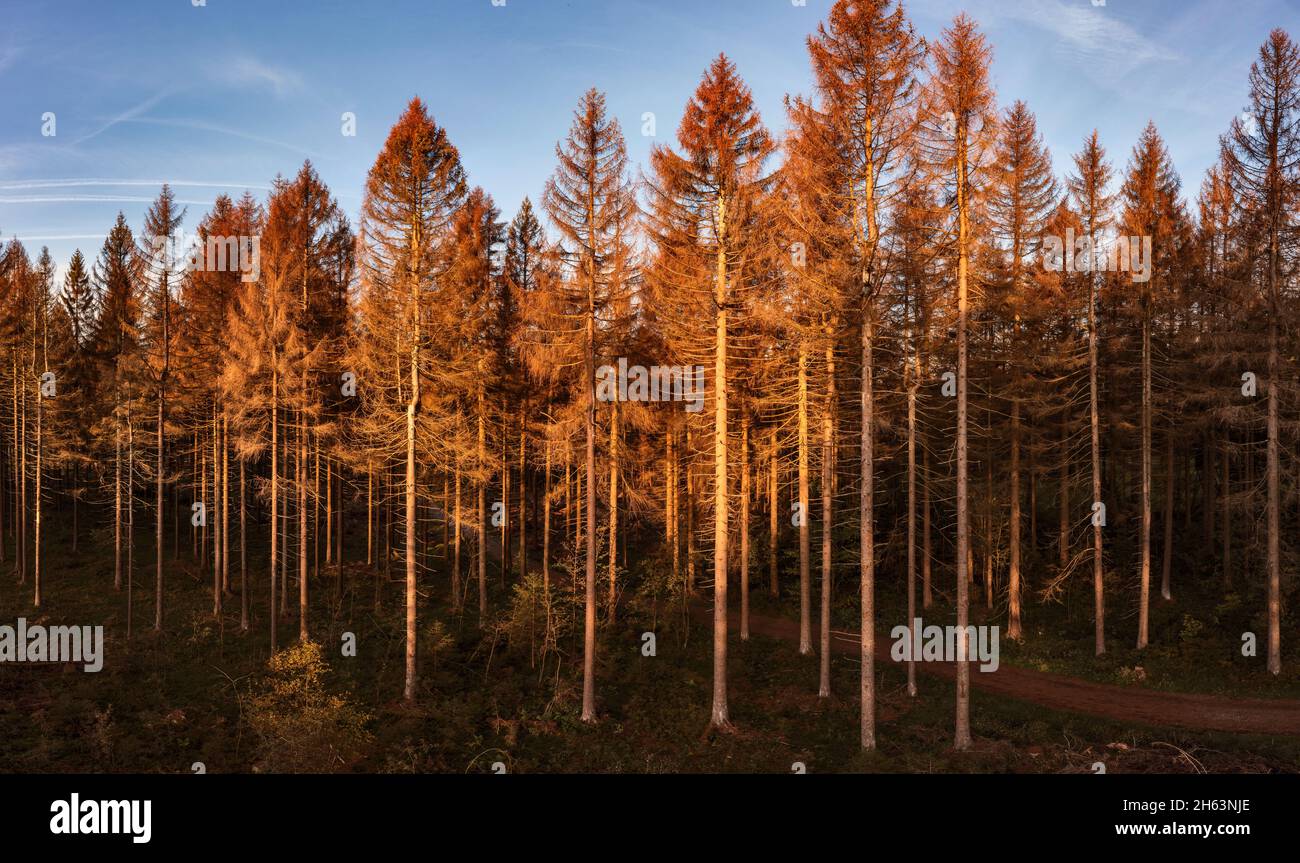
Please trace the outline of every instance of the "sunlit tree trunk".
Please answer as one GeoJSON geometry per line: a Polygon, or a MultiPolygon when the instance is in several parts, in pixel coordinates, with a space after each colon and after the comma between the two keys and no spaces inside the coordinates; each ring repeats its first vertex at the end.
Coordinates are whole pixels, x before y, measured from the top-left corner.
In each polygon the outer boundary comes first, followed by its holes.
{"type": "MultiPolygon", "coordinates": [[[[912,355],[905,369],[906,379],[904,383],[907,394],[907,622],[909,643],[914,643],[914,633],[916,613],[916,496],[917,474],[916,451],[917,418],[916,413],[917,389],[919,382],[919,361],[915,330],[912,335],[912,355]]],[[[910,650],[907,665],[908,694],[916,697],[915,657],[910,656],[910,650]]]]}
{"type": "MultiPolygon", "coordinates": [[[[596,577],[596,470],[595,447],[595,281],[594,264],[590,264],[586,310],[583,390],[585,403],[585,539],[586,545],[584,631],[583,688],[582,722],[593,723],[597,720],[594,690],[597,598],[596,577]]],[[[589,199],[588,214],[594,220],[594,204],[589,199]]]]}
{"type": "MultiPolygon", "coordinates": [[[[308,585],[309,569],[308,546],[308,473],[309,469],[308,436],[305,411],[300,409],[296,461],[298,513],[299,638],[300,642],[308,642],[308,585]]],[[[414,641],[414,524],[412,503],[414,498],[414,462],[413,458],[414,430],[412,417],[408,422],[408,507],[407,566],[408,572],[407,597],[409,601],[407,628],[408,641],[414,641]]],[[[413,693],[414,679],[413,645],[408,642],[408,690],[413,693]]],[[[301,384],[305,400],[307,387],[305,370],[301,384]]],[[[413,694],[407,696],[408,702],[413,698],[413,694]]]]}
{"type": "Polygon", "coordinates": [[[545,444],[545,470],[543,504],[543,535],[542,566],[544,594],[549,597],[550,589],[550,552],[551,530],[552,500],[552,445],[548,435],[545,444]]]}
{"type": "MultiPolygon", "coordinates": [[[[860,610],[860,745],[865,750],[875,750],[876,702],[874,664],[875,644],[874,621],[875,554],[874,537],[874,506],[875,498],[874,453],[875,402],[874,393],[874,316],[869,297],[864,296],[861,342],[862,379],[860,448],[862,461],[859,507],[861,561],[860,610]]],[[[909,618],[909,632],[912,625],[909,618]]]]}
{"type": "Polygon", "coordinates": [[[968,414],[967,391],[968,357],[968,276],[970,245],[968,218],[970,203],[967,199],[967,160],[962,128],[957,133],[958,145],[956,185],[958,220],[958,254],[957,393],[956,444],[957,478],[956,501],[957,538],[956,559],[957,627],[960,634],[956,670],[956,714],[954,747],[960,751],[971,747],[969,716],[969,669],[966,630],[969,612],[970,540],[968,502],[968,414]]]}
{"type": "MultiPolygon", "coordinates": [[[[1096,311],[1098,286],[1095,274],[1090,274],[1088,321],[1089,337],[1091,461],[1092,467],[1092,499],[1094,508],[1102,502],[1102,484],[1100,450],[1098,367],[1098,349],[1096,311]]],[[[1095,655],[1101,655],[1105,652],[1104,623],[1105,618],[1102,543],[1102,527],[1098,512],[1094,510],[1092,519],[1093,527],[1093,569],[1094,591],[1095,655]]]]}
{"type": "Polygon", "coordinates": [[[827,322],[825,335],[826,339],[825,353],[827,398],[822,421],[821,512],[822,518],[822,558],[819,647],[819,698],[830,697],[830,648],[831,644],[830,621],[832,582],[832,544],[834,525],[832,486],[832,478],[834,473],[835,371],[834,345],[835,327],[833,322],[827,322]]]}
{"type": "Polygon", "coordinates": [[[727,380],[727,246],[727,199],[719,195],[716,211],[716,227],[718,243],[715,283],[715,358],[714,387],[715,392],[714,439],[714,589],[713,638],[714,642],[712,726],[722,728],[729,727],[727,680],[727,562],[729,515],[727,456],[728,452],[727,380]]]}
{"type": "Polygon", "coordinates": [[[807,347],[805,343],[800,343],[798,373],[798,520],[800,555],[800,622],[799,653],[806,656],[812,654],[811,631],[810,544],[808,520],[809,492],[809,424],[808,412],[807,347]]]}
{"type": "Polygon", "coordinates": [[[686,431],[686,496],[687,568],[686,590],[689,595],[694,595],[697,560],[697,546],[695,514],[696,510],[696,474],[691,430],[688,424],[686,431]]]}

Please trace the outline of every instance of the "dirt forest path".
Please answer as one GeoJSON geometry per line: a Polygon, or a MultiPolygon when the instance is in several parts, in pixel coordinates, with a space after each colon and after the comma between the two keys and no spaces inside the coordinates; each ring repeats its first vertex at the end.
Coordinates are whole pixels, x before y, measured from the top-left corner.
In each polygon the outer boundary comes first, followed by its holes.
{"type": "MultiPolygon", "coordinates": [[[[1220,696],[1135,689],[1087,681],[1003,664],[995,672],[981,672],[973,667],[970,677],[973,686],[981,691],[1003,695],[1062,711],[1081,713],[1122,722],[1135,722],[1153,726],[1177,726],[1194,729],[1246,733],[1300,735],[1300,700],[1232,699],[1220,696]]],[[[750,614],[750,634],[798,643],[797,620],[750,614]]],[[[841,655],[858,656],[861,648],[858,632],[832,630],[832,652],[841,655]]],[[[955,663],[917,662],[919,671],[951,681],[955,675],[955,663]]],[[[892,663],[890,639],[877,635],[875,651],[877,662],[892,663]]],[[[731,630],[739,632],[738,613],[728,615],[731,630]]],[[[700,617],[711,619],[712,607],[696,608],[700,617]]],[[[814,621],[813,641],[816,645],[819,631],[814,621]]]]}
{"type": "MultiPolygon", "coordinates": [[[[1003,664],[994,672],[980,672],[976,662],[970,677],[973,687],[982,691],[1003,695],[1061,711],[1080,713],[1121,722],[1135,722],[1152,726],[1178,726],[1191,729],[1243,733],[1300,735],[1300,700],[1233,699],[1214,695],[1177,693],[1121,687],[1003,664]]],[[[787,618],[750,614],[750,634],[798,643],[798,622],[787,618]]],[[[860,651],[860,639],[857,631],[832,630],[832,653],[856,657],[860,651]]],[[[955,662],[917,662],[919,672],[951,681],[955,676],[955,662]]],[[[875,650],[877,662],[892,663],[890,639],[878,633],[875,650]]],[[[712,624],[712,605],[694,602],[690,611],[700,623],[712,624]]],[[[502,548],[496,535],[488,536],[488,559],[499,562],[502,548]]],[[[739,636],[739,611],[733,607],[728,616],[729,630],[739,636]]],[[[814,646],[818,643],[819,628],[816,619],[812,624],[814,646]]],[[[471,530],[465,541],[472,543],[476,538],[471,530]]]]}

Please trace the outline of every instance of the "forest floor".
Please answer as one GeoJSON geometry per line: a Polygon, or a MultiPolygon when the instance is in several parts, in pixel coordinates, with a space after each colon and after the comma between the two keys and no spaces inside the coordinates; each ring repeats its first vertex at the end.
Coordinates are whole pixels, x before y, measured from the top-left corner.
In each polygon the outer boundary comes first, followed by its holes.
{"type": "MultiPolygon", "coordinates": [[[[709,631],[663,597],[661,560],[633,556],[616,625],[602,617],[596,666],[597,724],[581,723],[581,600],[562,560],[554,565],[551,608],[514,573],[504,577],[495,561],[488,569],[488,616],[479,620],[471,584],[469,609],[453,610],[448,600],[446,563],[435,552],[422,559],[419,608],[419,681],[414,705],[402,702],[404,619],[401,561],[365,566],[364,533],[349,532],[348,565],[309,578],[311,635],[324,649],[326,691],[362,716],[365,736],[346,758],[291,733],[279,741],[259,735],[250,719],[253,703],[268,692],[269,620],[264,545],[249,544],[251,631],[239,632],[238,572],[220,615],[212,614],[212,578],[192,556],[188,535],[177,545],[166,537],[165,630],[153,633],[153,537],[143,529],[136,541],[134,637],[125,639],[125,594],[113,591],[113,555],[103,536],[85,537],[74,554],[62,520],[51,519],[42,609],[32,609],[30,583],[18,586],[7,563],[0,584],[0,621],[105,626],[105,664],[100,674],[69,665],[4,664],[0,675],[0,772],[195,772],[244,772],[292,769],[325,772],[492,772],[494,763],[513,773],[906,772],[1031,773],[1153,772],[1300,773],[1300,738],[1274,721],[1249,726],[1271,705],[1232,701],[1220,715],[1221,701],[1037,675],[1004,661],[997,674],[972,673],[972,751],[953,752],[954,687],[941,677],[919,673],[917,696],[907,694],[905,669],[894,662],[878,663],[878,750],[860,750],[857,647],[850,635],[835,640],[830,698],[817,698],[818,658],[798,655],[787,621],[797,607],[797,577],[783,569],[783,584],[795,592],[776,600],[755,594],[754,638],[730,642],[729,685],[732,733],[708,731],[713,651],[709,631]],[[1209,722],[1176,723],[1194,710],[1209,722]],[[647,656],[645,633],[654,633],[656,650],[647,656]],[[352,637],[356,655],[341,649],[352,637]],[[1169,703],[1187,704],[1166,716],[1169,703]]],[[[296,585],[291,567],[287,611],[279,623],[282,646],[297,642],[296,585]]],[[[835,616],[847,620],[856,598],[846,586],[835,616]]],[[[1294,707],[1280,700],[1271,706],[1287,717],[1294,707]]],[[[952,609],[936,606],[926,616],[945,617],[952,609]]],[[[882,589],[882,605],[898,600],[882,589]]],[[[1042,611],[1034,624],[1051,627],[1042,611]]]]}
{"type": "MultiPolygon", "coordinates": [[[[1251,733],[1300,735],[1300,701],[1288,699],[1251,699],[1199,694],[1187,694],[1103,684],[1001,663],[995,670],[981,671],[977,660],[971,663],[970,681],[977,689],[1051,708],[1125,722],[1137,722],[1158,727],[1170,725],[1206,730],[1251,733]]],[[[799,643],[799,623],[795,620],[772,616],[750,615],[750,634],[799,643]]],[[[860,633],[831,628],[831,652],[856,658],[861,654],[860,633]]],[[[955,662],[916,662],[919,671],[951,680],[956,676],[955,662]]],[[[876,661],[906,668],[891,657],[892,641],[877,634],[874,647],[876,661]]],[[[732,631],[739,631],[738,614],[728,617],[732,631]]],[[[818,644],[820,628],[813,622],[813,644],[818,644]]],[[[696,614],[701,621],[706,615],[696,614]]]]}

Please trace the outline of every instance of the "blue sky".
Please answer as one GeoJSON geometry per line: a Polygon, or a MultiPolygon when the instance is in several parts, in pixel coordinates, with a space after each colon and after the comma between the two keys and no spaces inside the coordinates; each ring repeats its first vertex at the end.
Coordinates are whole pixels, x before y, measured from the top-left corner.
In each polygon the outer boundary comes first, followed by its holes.
{"type": "MultiPolygon", "coordinates": [[[[218,193],[264,192],[277,172],[290,175],[309,157],[349,213],[356,216],[365,176],[395,118],[412,95],[421,95],[460,150],[472,182],[487,189],[508,218],[526,194],[536,200],[553,166],[553,144],[566,132],[576,100],[590,85],[602,89],[623,125],[633,160],[642,165],[654,139],[641,135],[643,113],[655,113],[658,141],[671,141],[686,100],[708,62],[721,50],[733,57],[771,127],[783,127],[782,97],[809,90],[804,39],[825,16],[830,0],[630,0],[438,0],[361,2],[276,0],[153,0],[62,2],[7,0],[0,57],[0,234],[20,237],[33,253],[48,244],[61,266],[78,246],[92,259],[120,208],[136,230],[161,181],[171,182],[190,210],[184,227],[191,230],[218,193]],[[342,113],[356,114],[356,137],[341,135],[342,113]],[[41,135],[44,113],[55,113],[56,135],[41,135]]],[[[1085,134],[1095,127],[1119,170],[1146,121],[1154,120],[1166,139],[1190,200],[1216,155],[1217,137],[1244,105],[1247,69],[1271,27],[1285,26],[1300,38],[1300,0],[1104,0],[918,0],[907,8],[921,34],[932,37],[963,8],[980,22],[995,49],[993,77],[1001,105],[1023,98],[1036,113],[1061,175],[1085,134]]]]}

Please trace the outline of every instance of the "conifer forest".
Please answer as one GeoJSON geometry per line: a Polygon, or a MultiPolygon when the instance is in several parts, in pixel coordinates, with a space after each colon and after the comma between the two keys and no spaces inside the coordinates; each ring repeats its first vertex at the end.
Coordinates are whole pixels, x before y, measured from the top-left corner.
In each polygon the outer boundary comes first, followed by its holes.
{"type": "Polygon", "coordinates": [[[21,774],[1300,773],[1300,9],[1288,0],[1235,4],[1073,0],[758,0],[709,4],[516,0],[260,7],[226,0],[40,6],[19,0],[0,54],[0,518],[0,772],[21,774]]]}

